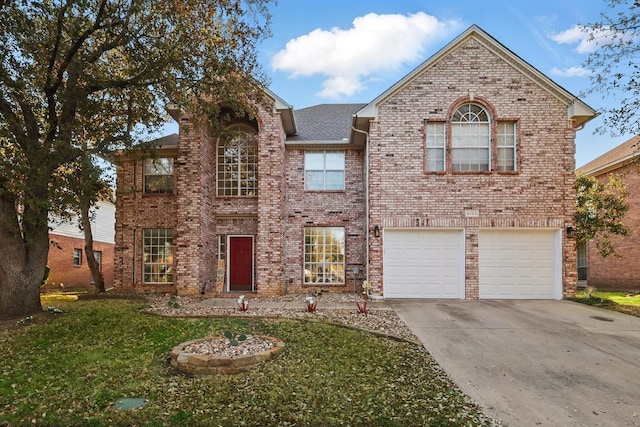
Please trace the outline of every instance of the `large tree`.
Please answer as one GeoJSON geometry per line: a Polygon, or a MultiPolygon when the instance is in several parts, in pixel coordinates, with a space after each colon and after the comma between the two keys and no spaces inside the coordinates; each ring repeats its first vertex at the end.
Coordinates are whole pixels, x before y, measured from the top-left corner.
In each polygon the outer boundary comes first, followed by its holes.
{"type": "Polygon", "coordinates": [[[578,174],[575,185],[576,193],[576,231],[578,243],[585,244],[589,241],[593,241],[599,254],[604,257],[611,255],[617,255],[611,239],[613,235],[627,236],[631,230],[623,224],[622,220],[629,207],[625,200],[628,193],[626,186],[618,175],[610,175],[608,182],[601,182],[595,177],[578,174]]]}
{"type": "Polygon", "coordinates": [[[603,120],[597,131],[617,135],[640,135],[640,66],[638,62],[640,58],[640,2],[636,0],[607,0],[608,12],[602,14],[599,22],[588,24],[584,28],[589,33],[589,42],[597,44],[597,48],[590,54],[584,65],[591,71],[589,93],[600,93],[603,98],[613,102],[614,106],[603,110],[603,120]]]}
{"type": "Polygon", "coordinates": [[[255,43],[269,34],[268,0],[62,0],[22,1],[0,0],[0,166],[0,317],[17,317],[40,310],[39,288],[45,271],[48,251],[48,217],[51,212],[65,212],[68,199],[59,195],[66,182],[63,172],[86,156],[127,148],[166,122],[165,105],[171,104],[198,117],[213,118],[225,111],[244,111],[250,99],[259,99],[265,80],[257,67],[255,43]]]}

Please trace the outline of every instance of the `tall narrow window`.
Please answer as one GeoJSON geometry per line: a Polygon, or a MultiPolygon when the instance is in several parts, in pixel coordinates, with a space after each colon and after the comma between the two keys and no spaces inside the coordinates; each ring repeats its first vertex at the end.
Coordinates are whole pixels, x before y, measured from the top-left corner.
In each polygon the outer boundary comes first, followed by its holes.
{"type": "Polygon", "coordinates": [[[344,182],[345,172],[345,155],[344,151],[318,151],[320,152],[307,151],[305,154],[305,190],[334,191],[344,190],[345,186],[344,182]]]}
{"type": "Polygon", "coordinates": [[[446,147],[445,126],[445,122],[428,122],[426,129],[426,171],[445,171],[445,151],[446,147]]]}
{"type": "Polygon", "coordinates": [[[143,283],[173,283],[173,230],[169,229],[143,229],[143,283]]]}
{"type": "Polygon", "coordinates": [[[305,232],[304,255],[304,284],[341,284],[345,283],[345,231],[344,227],[306,227],[305,232]]]}
{"type": "Polygon", "coordinates": [[[516,171],[516,122],[499,122],[497,132],[497,157],[498,155],[497,168],[500,171],[516,171]]]}
{"type": "Polygon", "coordinates": [[[76,266],[81,266],[82,264],[82,250],[78,248],[74,248],[73,253],[73,265],[76,266]]]}
{"type": "Polygon", "coordinates": [[[257,195],[257,188],[258,158],[257,154],[258,148],[257,139],[257,135],[253,129],[248,126],[237,126],[233,131],[235,136],[224,141],[219,141],[217,156],[217,196],[253,196],[257,195]]]}
{"type": "Polygon", "coordinates": [[[173,191],[173,158],[148,158],[144,160],[144,194],[171,194],[173,191]]]}
{"type": "Polygon", "coordinates": [[[578,276],[578,280],[582,281],[586,281],[588,276],[587,275],[587,261],[588,257],[587,252],[587,247],[585,243],[581,243],[577,245],[577,262],[578,276]]]}
{"type": "Polygon", "coordinates": [[[481,106],[471,103],[467,103],[457,109],[453,115],[451,123],[451,144],[452,166],[452,171],[488,171],[490,163],[490,123],[488,114],[481,106]]]}

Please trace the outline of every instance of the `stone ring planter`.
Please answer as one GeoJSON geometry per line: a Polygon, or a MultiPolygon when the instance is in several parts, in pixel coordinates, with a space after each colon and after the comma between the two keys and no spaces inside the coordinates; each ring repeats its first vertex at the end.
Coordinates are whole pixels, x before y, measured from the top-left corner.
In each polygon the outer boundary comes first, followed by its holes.
{"type": "Polygon", "coordinates": [[[284,348],[284,343],[276,338],[268,337],[257,337],[262,340],[274,343],[273,347],[266,350],[261,350],[251,353],[238,355],[208,354],[185,351],[185,348],[193,344],[201,344],[216,338],[205,338],[188,341],[173,348],[171,352],[171,366],[182,372],[197,375],[234,374],[240,372],[247,371],[261,362],[270,360],[284,348]]]}

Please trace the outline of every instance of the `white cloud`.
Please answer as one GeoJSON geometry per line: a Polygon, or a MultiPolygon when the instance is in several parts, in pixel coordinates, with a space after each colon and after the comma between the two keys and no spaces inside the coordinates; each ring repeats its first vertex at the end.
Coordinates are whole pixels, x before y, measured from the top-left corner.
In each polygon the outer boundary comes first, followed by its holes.
{"type": "Polygon", "coordinates": [[[441,21],[423,12],[407,15],[394,14],[380,15],[372,13],[354,19],[352,27],[346,30],[338,28],[327,30],[318,29],[289,41],[285,48],[274,55],[271,62],[273,69],[288,72],[290,77],[305,77],[315,75],[325,76],[322,90],[318,95],[327,98],[338,98],[344,95],[351,95],[364,88],[364,80],[375,78],[377,74],[396,70],[403,65],[413,63],[423,58],[424,52],[428,45],[449,36],[450,32],[458,28],[457,21],[441,21]]]}
{"type": "Polygon", "coordinates": [[[621,39],[623,40],[630,38],[623,33],[605,28],[594,30],[593,28],[577,25],[575,25],[570,28],[562,32],[551,35],[550,38],[560,44],[577,44],[576,51],[579,53],[590,53],[595,51],[601,46],[607,45],[621,39]]]}
{"type": "Polygon", "coordinates": [[[550,73],[556,76],[567,77],[584,77],[590,75],[591,71],[582,67],[571,67],[564,69],[552,68],[550,73]]]}

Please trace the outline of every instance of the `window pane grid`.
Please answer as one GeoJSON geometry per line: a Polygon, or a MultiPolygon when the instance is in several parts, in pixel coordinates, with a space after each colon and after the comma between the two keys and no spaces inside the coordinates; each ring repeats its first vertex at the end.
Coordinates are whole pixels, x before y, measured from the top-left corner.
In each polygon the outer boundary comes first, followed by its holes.
{"type": "Polygon", "coordinates": [[[427,147],[426,156],[427,156],[426,167],[427,171],[445,171],[445,154],[446,144],[445,123],[441,122],[432,122],[427,123],[426,142],[427,147]]]}
{"type": "Polygon", "coordinates": [[[497,167],[499,171],[513,171],[517,169],[515,168],[516,162],[516,122],[500,122],[498,125],[498,139],[497,143],[498,149],[498,163],[497,167]]]}
{"type": "Polygon", "coordinates": [[[173,283],[173,230],[169,229],[145,229],[143,232],[143,283],[173,283]]]}
{"type": "Polygon", "coordinates": [[[345,283],[344,263],[345,263],[344,249],[345,245],[345,235],[343,227],[310,227],[305,229],[304,260],[304,284],[341,284],[345,283]]]}
{"type": "Polygon", "coordinates": [[[218,160],[217,187],[217,192],[218,196],[257,196],[257,135],[241,131],[239,131],[236,137],[219,144],[217,156],[218,160]]]}
{"type": "Polygon", "coordinates": [[[173,158],[148,158],[143,160],[144,182],[144,194],[171,194],[173,191],[173,158]]]}
{"type": "Polygon", "coordinates": [[[322,152],[305,152],[305,190],[332,191],[337,191],[344,190],[345,186],[344,182],[345,176],[345,155],[343,151],[339,151],[333,152],[326,151],[322,152]]]}
{"type": "Polygon", "coordinates": [[[451,127],[452,136],[451,141],[452,169],[455,171],[488,171],[491,160],[490,144],[491,142],[491,132],[488,113],[480,106],[475,104],[466,104],[457,109],[453,116],[451,127]]]}

